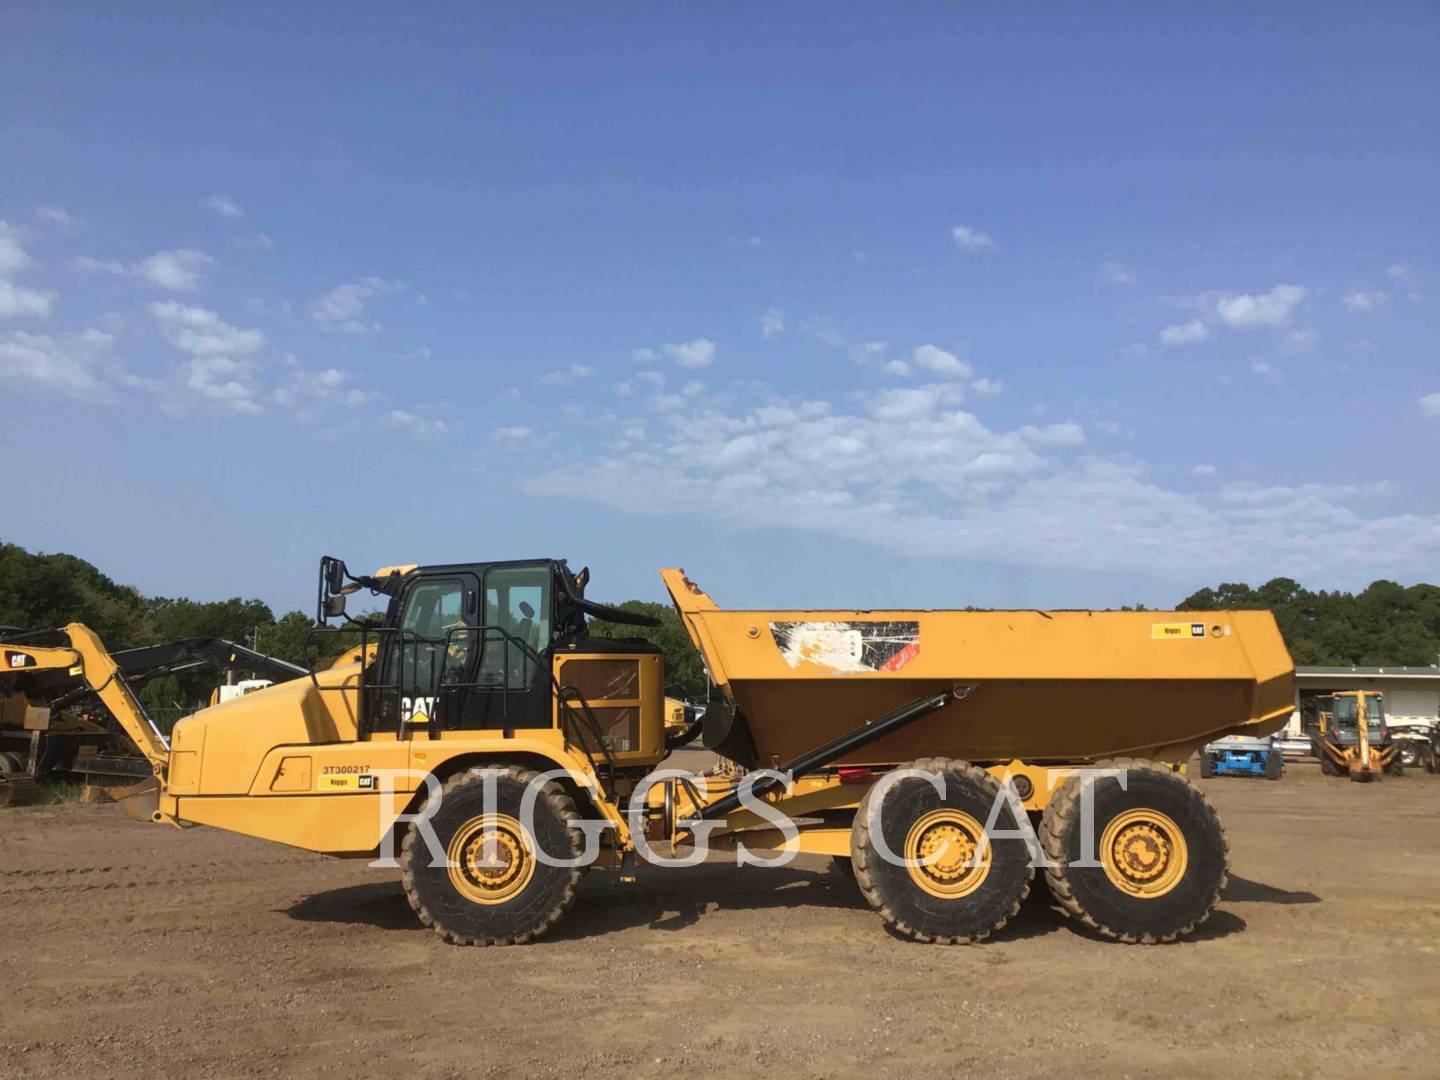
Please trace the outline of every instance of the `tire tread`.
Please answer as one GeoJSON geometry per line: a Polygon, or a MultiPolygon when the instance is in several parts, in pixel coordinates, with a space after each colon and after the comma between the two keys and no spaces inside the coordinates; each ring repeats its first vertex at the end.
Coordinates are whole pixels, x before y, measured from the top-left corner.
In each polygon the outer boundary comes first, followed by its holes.
{"type": "MultiPolygon", "coordinates": [[[[496,946],[525,944],[546,934],[572,906],[584,871],[578,867],[568,868],[569,880],[561,896],[533,929],[518,934],[490,936],[465,934],[446,927],[433,914],[420,897],[415,881],[416,851],[424,849],[417,843],[418,829],[408,828],[403,839],[399,861],[402,869],[402,884],[409,904],[424,925],[432,929],[447,943],[462,946],[496,946]]],[[[527,785],[540,774],[533,770],[514,764],[503,766],[485,766],[458,773],[447,780],[440,791],[442,799],[463,787],[479,782],[484,772],[495,771],[520,784],[527,785]]],[[[559,785],[551,781],[544,785],[542,797],[562,821],[573,821],[579,815],[574,801],[559,785]]],[[[575,830],[571,829],[572,845],[575,830]]]]}
{"type": "MultiPolygon", "coordinates": [[[[1081,807],[1081,784],[1079,775],[1067,779],[1053,796],[1042,817],[1039,834],[1042,847],[1052,866],[1046,868],[1045,876],[1052,895],[1065,914],[1103,937],[1129,944],[1162,944],[1174,941],[1190,933],[1212,913],[1228,883],[1229,863],[1229,843],[1223,824],[1207,798],[1181,777],[1180,781],[1195,791],[1221,841],[1222,872],[1202,915],[1180,929],[1164,934],[1147,933],[1137,934],[1121,932],[1098,922],[1077,900],[1068,877],[1069,862],[1062,836],[1072,822],[1078,826],[1081,807]]],[[[1130,772],[1146,772],[1164,775],[1170,783],[1178,775],[1166,766],[1144,759],[1120,758],[1096,762],[1093,769],[1124,769],[1130,772]]]]}
{"type": "MultiPolygon", "coordinates": [[[[956,945],[978,943],[1004,927],[1017,913],[1029,893],[1034,876],[1033,867],[1009,910],[992,926],[973,935],[957,936],[926,935],[910,925],[889,905],[882,900],[876,888],[867,856],[869,848],[868,812],[871,797],[876,787],[872,785],[863,798],[856,812],[852,845],[852,866],[856,883],[869,904],[878,912],[885,923],[897,936],[923,943],[956,945]]],[[[920,759],[908,763],[903,767],[935,772],[957,772],[981,784],[993,784],[994,780],[985,770],[958,759],[935,757],[920,759]]]]}

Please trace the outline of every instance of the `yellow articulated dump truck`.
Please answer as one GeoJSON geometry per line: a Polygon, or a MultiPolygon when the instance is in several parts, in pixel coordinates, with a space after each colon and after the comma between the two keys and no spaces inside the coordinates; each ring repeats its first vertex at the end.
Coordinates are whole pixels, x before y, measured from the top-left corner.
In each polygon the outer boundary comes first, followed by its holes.
{"type": "Polygon", "coordinates": [[[1170,942],[1212,912],[1227,877],[1227,841],[1213,809],[1179,769],[1195,749],[1225,734],[1269,734],[1283,725],[1293,705],[1293,665],[1268,612],[1177,614],[1071,611],[723,611],[678,569],[661,576],[707,667],[713,690],[702,719],[681,725],[665,704],[663,654],[646,640],[590,637],[586,617],[648,626],[648,619],[585,598],[589,575],[557,560],[389,567],[361,576],[330,556],[321,561],[316,632],[340,618],[359,643],[335,665],[200,711],[179,722],[168,740],[153,726],[95,635],[71,625],[58,645],[8,647],[0,656],[0,693],[37,666],[78,671],[151,761],[155,778],[125,801],[149,820],[183,826],[204,824],[336,856],[398,861],[407,897],[420,919],[455,944],[517,944],[539,937],[569,910],[584,872],[601,867],[633,881],[637,858],[688,865],[719,849],[741,861],[779,863],[800,852],[837,858],[894,934],[926,942],[976,942],[1006,924],[1042,872],[1061,909],[1102,935],[1128,942],[1170,942]],[[661,767],[671,751],[701,731],[724,766],[699,775],[661,767]],[[386,599],[383,620],[350,620],[346,597],[365,589],[386,599]]]}

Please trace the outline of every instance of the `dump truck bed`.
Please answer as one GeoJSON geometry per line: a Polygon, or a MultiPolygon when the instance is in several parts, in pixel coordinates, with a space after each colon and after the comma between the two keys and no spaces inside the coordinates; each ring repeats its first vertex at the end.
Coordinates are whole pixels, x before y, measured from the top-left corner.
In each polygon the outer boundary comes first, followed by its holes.
{"type": "Polygon", "coordinates": [[[679,570],[664,570],[661,575],[716,685],[744,718],[760,764],[785,762],[926,693],[962,686],[972,688],[962,699],[844,759],[843,764],[880,764],[938,755],[973,761],[1074,762],[1128,754],[1178,762],[1209,741],[1228,734],[1265,735],[1280,729],[1294,708],[1293,664],[1269,612],[955,611],[940,610],[866,611],[722,610],[679,570]]]}

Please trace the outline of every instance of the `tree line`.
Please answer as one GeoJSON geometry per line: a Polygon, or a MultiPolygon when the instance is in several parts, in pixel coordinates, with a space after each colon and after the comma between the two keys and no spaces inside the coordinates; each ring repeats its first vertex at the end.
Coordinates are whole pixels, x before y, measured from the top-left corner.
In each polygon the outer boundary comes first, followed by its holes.
{"type": "MultiPolygon", "coordinates": [[[[219,637],[253,646],[256,650],[297,664],[336,656],[352,643],[335,634],[312,640],[309,658],[303,645],[314,624],[311,615],[296,609],[277,616],[263,600],[236,597],[215,601],[145,596],[133,587],[116,583],[92,564],[73,555],[32,553],[14,544],[0,542],[0,626],[42,630],[78,621],[92,627],[112,650],[190,637],[219,637]]],[[[1295,662],[1302,665],[1430,665],[1440,657],[1440,587],[1423,583],[1407,587],[1380,579],[1358,593],[1308,590],[1290,578],[1276,578],[1256,588],[1240,582],[1199,589],[1176,605],[1179,610],[1266,609],[1273,612],[1295,662]]],[[[631,599],[619,607],[659,618],[659,629],[637,628],[592,619],[589,629],[597,636],[644,639],[660,646],[666,655],[666,694],[694,702],[704,701],[708,689],[703,664],[676,612],[668,605],[631,599]]],[[[147,704],[160,709],[195,706],[209,696],[214,674],[189,673],[153,680],[142,694],[147,704]]]]}

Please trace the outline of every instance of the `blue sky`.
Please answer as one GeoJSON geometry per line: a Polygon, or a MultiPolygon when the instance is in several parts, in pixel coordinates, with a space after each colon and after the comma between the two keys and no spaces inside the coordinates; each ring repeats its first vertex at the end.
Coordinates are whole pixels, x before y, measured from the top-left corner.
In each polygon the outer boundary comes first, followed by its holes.
{"type": "Polygon", "coordinates": [[[281,609],[308,605],[318,556],[334,552],[357,566],[556,555],[593,566],[597,598],[661,597],[656,567],[681,564],[724,605],[1102,606],[1173,603],[1205,583],[1289,575],[1317,588],[1440,578],[1440,356],[1437,352],[1440,16],[1433,5],[1076,5],[1050,12],[969,5],[232,5],[7,4],[0,48],[0,448],[7,464],[1,537],[34,549],[75,551],[152,594],[258,595],[281,609]]]}

